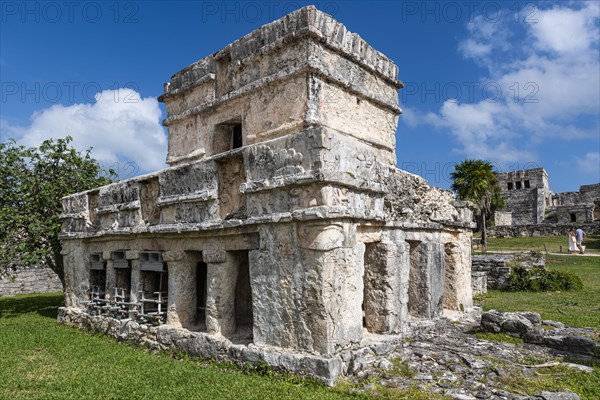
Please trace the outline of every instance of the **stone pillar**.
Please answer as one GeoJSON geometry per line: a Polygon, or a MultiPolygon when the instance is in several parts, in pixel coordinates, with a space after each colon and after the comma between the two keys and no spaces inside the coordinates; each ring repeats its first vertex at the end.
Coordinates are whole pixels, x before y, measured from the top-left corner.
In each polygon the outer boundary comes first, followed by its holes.
{"type": "Polygon", "coordinates": [[[203,260],[207,265],[207,290],[206,313],[206,321],[207,333],[214,335],[221,335],[225,336],[234,333],[236,329],[235,314],[235,289],[237,281],[238,267],[236,258],[230,253],[224,251],[221,245],[213,242],[206,245],[202,251],[203,260]]]}
{"type": "Polygon", "coordinates": [[[140,270],[139,251],[135,250],[130,250],[126,252],[126,259],[130,261],[131,270],[130,291],[130,302],[138,302],[138,292],[140,289],[140,270]]]}
{"type": "Polygon", "coordinates": [[[106,300],[112,300],[114,296],[114,289],[116,285],[116,271],[114,267],[110,251],[103,251],[103,258],[106,263],[106,277],[105,296],[106,300]]]}
{"type": "Polygon", "coordinates": [[[445,276],[444,257],[444,247],[442,243],[428,242],[411,242],[410,252],[409,299],[408,306],[409,314],[415,317],[427,319],[432,319],[440,316],[443,310],[442,305],[443,301],[445,276]]]}
{"type": "Polygon", "coordinates": [[[61,253],[63,257],[63,261],[65,277],[65,285],[64,289],[65,297],[65,306],[70,307],[82,307],[80,302],[88,299],[87,296],[87,289],[89,289],[89,276],[86,269],[85,260],[83,254],[83,244],[81,240],[66,240],[62,242],[61,253]],[[88,279],[82,281],[87,274],[88,279]]]}
{"type": "Polygon", "coordinates": [[[385,241],[366,245],[365,259],[364,292],[364,302],[365,326],[369,332],[383,334],[402,333],[408,319],[408,311],[407,307],[408,299],[409,253],[409,245],[405,242],[395,242],[385,241]]]}
{"type": "Polygon", "coordinates": [[[472,233],[463,233],[456,235],[451,235],[451,241],[445,245],[445,270],[444,307],[451,310],[462,311],[472,307],[473,303],[472,299],[473,295],[471,280],[471,243],[472,233]]]}
{"type": "Polygon", "coordinates": [[[168,303],[167,324],[170,325],[187,328],[194,324],[196,319],[196,277],[195,258],[184,251],[167,251],[162,254],[164,260],[168,266],[168,303]]]}
{"type": "Polygon", "coordinates": [[[310,350],[325,354],[332,354],[341,349],[359,343],[362,339],[362,311],[364,260],[365,244],[356,242],[356,225],[345,222],[314,223],[298,224],[298,241],[301,248],[299,261],[302,263],[295,268],[304,267],[310,282],[306,282],[310,305],[311,312],[306,314],[302,324],[310,332],[311,346],[310,350]],[[309,294],[314,290],[317,296],[309,294]]]}

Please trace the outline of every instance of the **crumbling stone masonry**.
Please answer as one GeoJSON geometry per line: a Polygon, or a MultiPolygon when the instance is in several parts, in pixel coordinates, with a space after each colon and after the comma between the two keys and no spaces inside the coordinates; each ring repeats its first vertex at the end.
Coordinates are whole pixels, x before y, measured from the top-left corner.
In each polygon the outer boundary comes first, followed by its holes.
{"type": "Polygon", "coordinates": [[[356,372],[373,351],[381,352],[442,316],[445,310],[459,312],[472,309],[471,266],[472,210],[469,203],[455,201],[451,192],[431,187],[423,179],[396,168],[395,133],[399,116],[397,66],[337,21],[312,7],[305,7],[263,27],[176,73],[164,87],[169,144],[166,169],[64,198],[62,241],[66,276],[65,305],[58,314],[61,322],[88,327],[159,348],[174,347],[193,355],[246,362],[262,362],[296,373],[315,375],[332,384],[340,374],[356,372]]]}
{"type": "Polygon", "coordinates": [[[0,297],[5,296],[11,296],[23,294],[44,293],[58,292],[62,290],[62,285],[56,273],[46,266],[16,266],[4,271],[0,272],[0,297]]]}
{"type": "Polygon", "coordinates": [[[506,206],[495,213],[495,226],[518,226],[544,224],[555,224],[562,225],[591,223],[595,221],[600,221],[600,183],[581,186],[579,192],[567,192],[555,193],[549,190],[548,174],[543,168],[496,173],[503,197],[506,201],[506,206]]]}

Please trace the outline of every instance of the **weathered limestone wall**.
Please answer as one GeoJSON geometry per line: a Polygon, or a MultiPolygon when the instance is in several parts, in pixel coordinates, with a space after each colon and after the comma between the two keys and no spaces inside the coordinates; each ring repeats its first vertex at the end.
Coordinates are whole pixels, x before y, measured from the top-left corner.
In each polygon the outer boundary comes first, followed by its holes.
{"type": "Polygon", "coordinates": [[[216,154],[228,149],[220,144],[223,135],[218,129],[223,124],[242,123],[243,145],[256,143],[279,137],[309,125],[320,124],[364,140],[382,149],[381,161],[393,165],[395,161],[395,129],[399,112],[397,90],[401,85],[396,77],[397,67],[388,59],[328,15],[318,12],[313,8],[302,8],[280,20],[264,26],[213,55],[203,59],[174,75],[160,99],[165,102],[168,116],[164,123],[169,127],[169,148],[167,162],[172,165],[216,154]]]}
{"type": "Polygon", "coordinates": [[[548,176],[546,172],[543,168],[536,168],[532,169],[504,172],[495,173],[501,188],[503,191],[527,189],[530,188],[549,189],[548,180],[548,176]]]}
{"type": "Polygon", "coordinates": [[[510,211],[496,211],[494,214],[494,226],[508,226],[512,225],[512,212],[510,211]]]}
{"type": "Polygon", "coordinates": [[[594,210],[595,208],[593,204],[578,204],[576,205],[570,205],[558,206],[555,208],[557,221],[558,224],[571,224],[576,225],[587,222],[594,221],[594,210]]]}
{"type": "Polygon", "coordinates": [[[544,200],[544,194],[542,190],[535,188],[533,189],[525,189],[506,192],[502,194],[505,198],[510,210],[512,217],[512,223],[515,225],[522,225],[540,223],[543,221],[545,208],[543,204],[544,200]]]}
{"type": "Polygon", "coordinates": [[[567,231],[576,225],[582,229],[588,234],[596,234],[600,233],[600,224],[596,222],[591,223],[584,223],[552,224],[520,225],[522,226],[497,226],[489,228],[488,233],[488,237],[505,237],[548,236],[552,236],[565,235],[565,248],[569,248],[566,237],[567,231]]]}
{"type": "Polygon", "coordinates": [[[541,223],[545,217],[546,198],[549,194],[548,177],[546,171],[542,168],[498,173],[495,174],[507,204],[503,211],[512,212],[512,225],[521,225],[541,223]]]}
{"type": "Polygon", "coordinates": [[[579,194],[581,194],[581,198],[582,202],[587,202],[591,203],[600,201],[600,182],[595,184],[585,185],[580,186],[579,194]]]}
{"type": "Polygon", "coordinates": [[[35,267],[30,267],[10,269],[0,274],[0,297],[5,296],[10,296],[23,294],[46,293],[62,291],[62,285],[57,275],[50,268],[33,266],[35,267]]]}
{"type": "Polygon", "coordinates": [[[472,258],[472,269],[473,273],[486,273],[487,289],[492,290],[501,290],[507,287],[513,266],[522,266],[528,268],[539,268],[543,269],[545,266],[545,258],[536,254],[532,255],[528,253],[512,254],[503,255],[497,254],[475,255],[472,258]]]}

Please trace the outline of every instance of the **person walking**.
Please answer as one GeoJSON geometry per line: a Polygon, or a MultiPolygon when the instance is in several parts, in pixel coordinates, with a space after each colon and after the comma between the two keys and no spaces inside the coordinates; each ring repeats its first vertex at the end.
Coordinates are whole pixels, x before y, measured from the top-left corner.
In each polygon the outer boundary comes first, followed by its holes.
{"type": "Polygon", "coordinates": [[[584,231],[580,228],[576,228],[575,234],[576,238],[576,245],[580,252],[580,254],[585,254],[585,248],[582,244],[583,241],[586,235],[584,231]]]}
{"type": "Polygon", "coordinates": [[[577,250],[576,237],[574,229],[570,229],[568,232],[568,247],[569,253],[574,254],[577,250]]]}

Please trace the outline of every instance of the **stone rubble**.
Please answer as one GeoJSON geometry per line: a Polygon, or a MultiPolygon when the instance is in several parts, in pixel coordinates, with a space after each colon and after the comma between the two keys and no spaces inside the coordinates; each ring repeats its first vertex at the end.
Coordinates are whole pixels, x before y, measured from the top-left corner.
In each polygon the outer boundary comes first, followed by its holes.
{"type": "Polygon", "coordinates": [[[594,334],[594,329],[588,328],[577,328],[565,327],[563,324],[552,321],[542,321],[539,314],[531,312],[505,312],[497,310],[492,310],[482,314],[481,322],[481,326],[484,331],[496,333],[505,333],[511,336],[517,337],[528,343],[538,344],[569,353],[575,353],[586,356],[593,356],[597,351],[599,347],[597,343],[591,338],[594,334]],[[543,328],[544,324],[555,328],[549,331],[543,328]]]}
{"type": "MultiPolygon", "coordinates": [[[[472,279],[479,276],[478,273],[485,273],[486,277],[486,288],[483,294],[488,290],[504,290],[508,285],[510,276],[513,266],[519,266],[527,268],[532,268],[545,269],[545,257],[537,252],[527,252],[512,254],[485,254],[472,256],[472,279]]],[[[482,292],[480,289],[478,292],[482,292]]]]}
{"type": "MultiPolygon", "coordinates": [[[[585,373],[593,373],[593,368],[571,362],[563,362],[559,357],[573,355],[564,349],[560,351],[538,345],[526,343],[520,345],[479,339],[473,335],[476,325],[445,322],[440,324],[433,330],[426,331],[399,345],[397,349],[383,360],[374,362],[374,367],[361,371],[353,381],[359,385],[363,382],[379,382],[383,387],[402,389],[407,389],[415,385],[421,389],[446,395],[454,399],[472,400],[481,399],[504,400],[543,400],[580,399],[578,395],[565,389],[560,392],[543,391],[532,396],[525,393],[510,392],[502,382],[515,375],[532,376],[543,369],[539,368],[539,364],[560,365],[585,373]]],[[[582,334],[593,334],[595,330],[570,328],[559,328],[571,333],[576,331],[582,334]]],[[[373,385],[365,384],[363,390],[373,390],[373,385]]],[[[533,313],[520,313],[535,319],[533,313]]]]}

